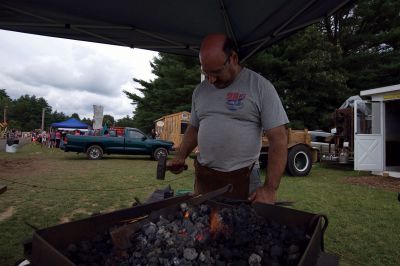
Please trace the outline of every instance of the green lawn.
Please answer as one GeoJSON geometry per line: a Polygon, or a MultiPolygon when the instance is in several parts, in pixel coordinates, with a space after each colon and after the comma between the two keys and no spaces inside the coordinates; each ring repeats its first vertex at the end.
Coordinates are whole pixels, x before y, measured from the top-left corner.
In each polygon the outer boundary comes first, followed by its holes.
{"type": "MultiPolygon", "coordinates": [[[[98,212],[107,212],[131,206],[135,196],[144,201],[152,191],[170,184],[175,189],[191,189],[193,182],[193,167],[189,161],[189,170],[177,176],[167,172],[165,181],[156,180],[156,162],[152,161],[146,156],[107,156],[101,161],[88,161],[83,154],[65,153],[59,150],[44,149],[36,145],[26,145],[15,154],[0,153],[0,185],[8,185],[8,190],[0,196],[0,265],[12,265],[23,256],[21,241],[32,235],[33,230],[26,223],[42,228],[48,227],[59,223],[83,218],[98,212]]],[[[329,226],[324,238],[327,251],[341,255],[341,265],[400,265],[400,205],[395,192],[343,183],[345,177],[366,174],[349,171],[328,169],[315,165],[310,176],[303,178],[283,177],[278,198],[296,201],[294,208],[315,213],[323,213],[329,217],[329,226]]]]}

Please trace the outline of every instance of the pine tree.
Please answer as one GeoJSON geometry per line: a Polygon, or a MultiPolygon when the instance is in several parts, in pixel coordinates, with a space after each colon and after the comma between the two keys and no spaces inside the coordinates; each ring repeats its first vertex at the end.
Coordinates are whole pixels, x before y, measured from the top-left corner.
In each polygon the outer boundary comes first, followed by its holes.
{"type": "Polygon", "coordinates": [[[153,69],[152,71],[158,78],[149,82],[143,80],[133,79],[143,87],[137,89],[143,96],[137,94],[124,91],[127,96],[132,100],[132,104],[136,107],[133,119],[135,127],[139,128],[148,133],[154,126],[154,121],[162,116],[182,111],[190,111],[191,103],[191,96],[195,87],[200,81],[200,69],[198,59],[189,57],[167,54],[160,54],[151,65],[153,69]]]}

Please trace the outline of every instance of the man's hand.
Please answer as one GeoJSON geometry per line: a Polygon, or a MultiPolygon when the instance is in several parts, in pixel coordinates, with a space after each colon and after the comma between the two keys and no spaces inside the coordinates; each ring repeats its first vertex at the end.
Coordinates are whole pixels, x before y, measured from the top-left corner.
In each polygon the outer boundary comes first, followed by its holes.
{"type": "Polygon", "coordinates": [[[172,173],[176,174],[180,174],[185,168],[185,159],[182,159],[175,157],[171,160],[168,160],[166,163],[166,169],[171,171],[172,173]]]}
{"type": "Polygon", "coordinates": [[[257,202],[270,204],[274,204],[277,198],[277,195],[276,190],[272,189],[267,188],[269,187],[264,186],[256,189],[256,191],[251,194],[248,199],[253,203],[257,202]]]}

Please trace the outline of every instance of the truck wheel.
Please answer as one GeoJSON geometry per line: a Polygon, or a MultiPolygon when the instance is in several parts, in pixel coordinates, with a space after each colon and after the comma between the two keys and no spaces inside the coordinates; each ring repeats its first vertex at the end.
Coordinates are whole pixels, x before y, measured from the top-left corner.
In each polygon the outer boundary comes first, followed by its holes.
{"type": "Polygon", "coordinates": [[[310,171],[312,166],[312,162],[310,150],[307,146],[302,145],[298,145],[293,147],[289,150],[288,156],[287,167],[286,167],[289,174],[293,176],[304,176],[308,175],[310,171]]]}
{"type": "Polygon", "coordinates": [[[161,157],[159,156],[166,156],[164,157],[168,156],[168,152],[167,149],[163,148],[159,147],[161,148],[158,148],[154,151],[153,156],[154,160],[159,161],[157,160],[161,157]]]}
{"type": "Polygon", "coordinates": [[[87,158],[91,160],[97,160],[102,158],[103,156],[103,150],[100,146],[96,145],[92,145],[94,146],[90,146],[87,150],[87,158]]]}

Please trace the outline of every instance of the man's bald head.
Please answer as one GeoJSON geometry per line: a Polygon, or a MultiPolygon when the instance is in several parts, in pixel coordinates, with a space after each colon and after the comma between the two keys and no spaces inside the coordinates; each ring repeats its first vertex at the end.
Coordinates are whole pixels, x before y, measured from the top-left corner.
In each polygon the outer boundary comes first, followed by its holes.
{"type": "Polygon", "coordinates": [[[225,56],[230,56],[235,51],[235,47],[233,41],[224,34],[220,33],[215,33],[213,34],[207,35],[203,40],[201,45],[200,50],[199,56],[201,61],[202,56],[203,57],[217,57],[221,56],[221,53],[225,54],[225,56]]]}
{"type": "Polygon", "coordinates": [[[200,49],[199,57],[203,72],[209,82],[218,88],[225,88],[231,84],[241,69],[238,62],[238,56],[235,50],[233,41],[224,34],[218,33],[207,35],[203,40],[200,49]]]}

